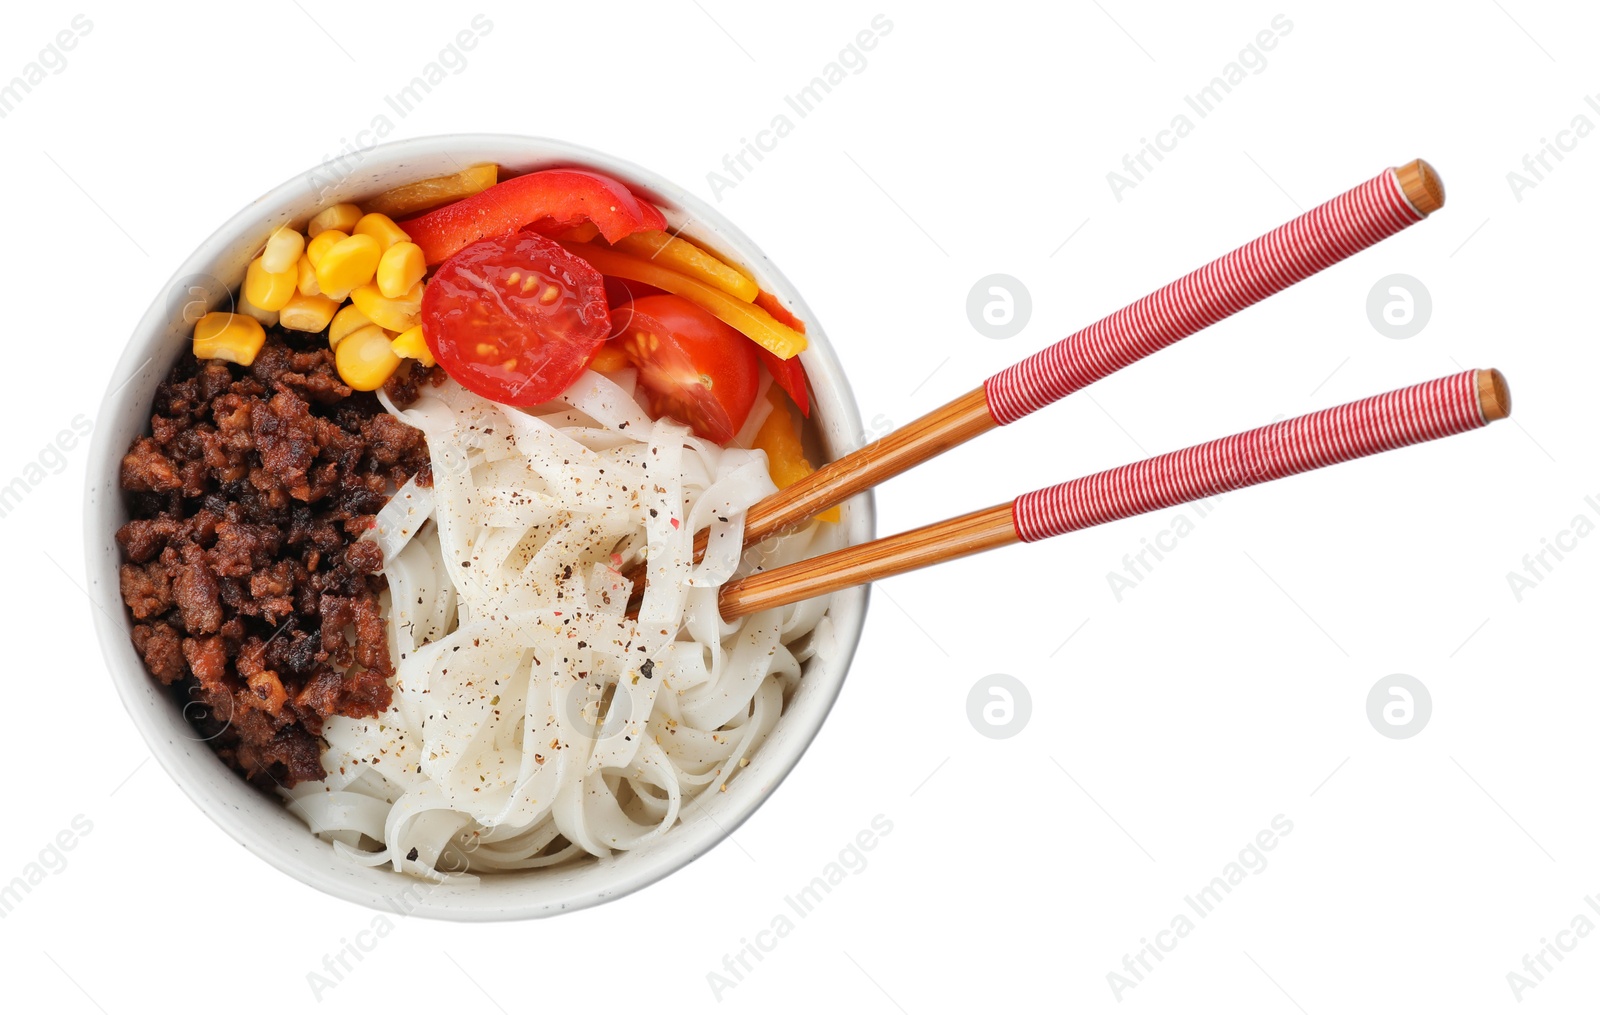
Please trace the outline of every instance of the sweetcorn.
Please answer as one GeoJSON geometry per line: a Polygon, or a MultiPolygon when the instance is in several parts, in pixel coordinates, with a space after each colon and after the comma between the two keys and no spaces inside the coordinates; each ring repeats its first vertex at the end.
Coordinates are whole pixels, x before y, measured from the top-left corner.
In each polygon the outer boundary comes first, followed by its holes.
{"type": "Polygon", "coordinates": [[[383,329],[375,325],[367,325],[344,337],[335,351],[336,368],[342,380],[353,389],[363,391],[377,390],[395,371],[401,362],[383,329]]]}
{"type": "Polygon", "coordinates": [[[333,229],[327,229],[317,234],[307,245],[305,253],[313,268],[317,267],[325,254],[341,241],[348,238],[349,234],[343,230],[333,229]]]}
{"type": "Polygon", "coordinates": [[[279,324],[286,329],[314,333],[322,332],[327,327],[340,306],[336,301],[321,295],[307,296],[296,293],[281,310],[279,324]]]}
{"type": "Polygon", "coordinates": [[[318,285],[325,294],[343,293],[372,282],[383,251],[379,241],[367,234],[357,234],[342,239],[326,250],[315,261],[318,285]]]}
{"type": "Polygon", "coordinates": [[[353,229],[362,216],[361,208],[353,204],[345,203],[332,206],[323,210],[313,217],[308,225],[307,234],[313,239],[325,231],[336,229],[347,234],[353,229]]]}
{"type": "Polygon", "coordinates": [[[264,265],[268,271],[275,273],[287,272],[296,265],[304,249],[305,237],[299,232],[286,225],[274,232],[267,242],[261,256],[264,265]]]}
{"type": "Polygon", "coordinates": [[[316,278],[315,269],[306,253],[302,253],[298,260],[296,269],[298,278],[297,289],[301,295],[310,296],[321,295],[321,290],[316,278]]]}
{"type": "Polygon", "coordinates": [[[397,333],[403,332],[419,324],[420,308],[424,286],[419,282],[400,298],[386,298],[376,284],[361,285],[350,292],[351,302],[374,323],[389,331],[397,333]]]}
{"type": "Polygon", "coordinates": [[[245,366],[251,365],[264,344],[265,333],[261,323],[249,316],[224,312],[212,312],[205,315],[196,323],[193,334],[193,352],[198,359],[222,359],[245,366]]]}
{"type": "Polygon", "coordinates": [[[310,220],[303,232],[285,224],[271,234],[260,256],[250,263],[238,295],[238,313],[208,313],[194,328],[195,355],[249,365],[265,342],[265,326],[312,333],[326,331],[340,377],[356,390],[376,390],[393,374],[405,356],[431,368],[435,362],[419,326],[426,265],[420,248],[386,212],[363,213],[357,205],[345,203],[325,208],[310,220]]]}
{"type": "Polygon", "coordinates": [[[243,291],[245,298],[255,306],[268,311],[280,311],[295,292],[298,281],[298,271],[291,270],[274,273],[265,268],[262,257],[251,261],[247,270],[243,291]]]}
{"type": "Polygon", "coordinates": [[[383,296],[393,299],[402,298],[417,282],[421,281],[426,271],[425,258],[419,245],[408,241],[394,244],[384,251],[377,268],[375,280],[383,296]]]}
{"type": "Polygon", "coordinates": [[[259,321],[263,326],[270,327],[277,324],[279,319],[279,311],[268,311],[253,305],[242,291],[237,299],[237,311],[259,321]]]}
{"type": "Polygon", "coordinates": [[[392,339],[391,347],[397,355],[420,362],[423,366],[431,368],[435,365],[435,360],[425,340],[421,325],[409,329],[392,339]]]}
{"type": "Polygon", "coordinates": [[[330,347],[336,349],[341,340],[355,331],[373,323],[355,304],[347,304],[334,315],[328,327],[328,331],[330,347]]]}
{"type": "Polygon", "coordinates": [[[408,242],[410,238],[389,216],[377,213],[363,215],[354,228],[353,235],[368,235],[377,241],[382,249],[386,250],[398,243],[408,242]]]}

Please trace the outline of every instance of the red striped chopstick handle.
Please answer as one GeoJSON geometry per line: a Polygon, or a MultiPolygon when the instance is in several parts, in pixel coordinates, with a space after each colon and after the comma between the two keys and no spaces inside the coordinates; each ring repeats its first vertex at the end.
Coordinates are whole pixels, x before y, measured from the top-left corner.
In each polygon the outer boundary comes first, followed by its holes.
{"type": "Polygon", "coordinates": [[[1363,456],[1471,430],[1487,424],[1480,396],[1480,371],[1469,371],[1302,416],[1078,479],[1018,497],[1012,508],[1012,522],[1021,541],[1032,541],[1176,505],[1363,456]]]}
{"type": "Polygon", "coordinates": [[[1395,170],[1391,169],[997,374],[984,382],[989,411],[999,425],[1010,423],[1206,327],[1392,235],[1424,218],[1407,198],[1395,170]]]}

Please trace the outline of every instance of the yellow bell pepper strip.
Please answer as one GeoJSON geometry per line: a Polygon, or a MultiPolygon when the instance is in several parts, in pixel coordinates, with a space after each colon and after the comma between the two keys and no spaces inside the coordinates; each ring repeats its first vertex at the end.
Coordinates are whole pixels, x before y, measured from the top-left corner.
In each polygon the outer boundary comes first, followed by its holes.
{"type": "Polygon", "coordinates": [[[676,236],[658,230],[644,230],[615,241],[614,248],[646,258],[710,285],[746,302],[754,302],[761,291],[753,280],[695,244],[676,236]]]}
{"type": "MultiPolygon", "coordinates": [[[[809,476],[815,470],[804,455],[799,424],[791,412],[787,399],[775,389],[769,389],[769,400],[774,406],[754,438],[754,446],[767,454],[769,472],[776,486],[781,490],[809,476]]],[[[819,521],[838,523],[841,519],[840,509],[837,505],[815,516],[819,521]]]]}
{"type": "Polygon", "coordinates": [[[410,216],[480,192],[497,183],[498,167],[492,164],[471,167],[455,174],[422,180],[396,187],[364,203],[365,210],[386,215],[393,219],[410,216]]]}
{"type": "Polygon", "coordinates": [[[789,360],[808,346],[805,336],[780,323],[764,310],[736,298],[716,288],[653,261],[598,244],[565,242],[564,246],[585,260],[602,274],[644,283],[685,298],[751,339],[780,359],[789,360]]]}

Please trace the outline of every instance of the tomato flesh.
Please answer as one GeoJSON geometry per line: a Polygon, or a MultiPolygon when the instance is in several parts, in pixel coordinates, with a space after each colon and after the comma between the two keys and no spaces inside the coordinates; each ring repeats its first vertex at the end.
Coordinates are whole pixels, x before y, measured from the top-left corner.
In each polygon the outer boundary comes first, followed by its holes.
{"type": "Polygon", "coordinates": [[[433,356],[451,377],[478,395],[506,405],[531,406],[551,400],[574,382],[612,331],[602,276],[593,267],[552,240],[531,232],[519,232],[471,243],[444,262],[424,290],[420,314],[424,337],[433,356]]]}
{"type": "Polygon", "coordinates": [[[664,230],[667,225],[660,211],[613,178],[587,170],[557,169],[536,172],[506,180],[471,196],[398,224],[422,249],[426,263],[436,265],[477,240],[504,234],[545,219],[544,228],[575,225],[588,219],[609,242],[644,229],[664,230]]]}
{"type": "Polygon", "coordinates": [[[645,390],[654,416],[668,415],[689,425],[698,436],[725,445],[742,427],[755,400],[759,383],[759,366],[754,343],[733,328],[684,298],[664,293],[639,298],[613,309],[614,331],[629,358],[639,371],[639,383],[645,390]]]}

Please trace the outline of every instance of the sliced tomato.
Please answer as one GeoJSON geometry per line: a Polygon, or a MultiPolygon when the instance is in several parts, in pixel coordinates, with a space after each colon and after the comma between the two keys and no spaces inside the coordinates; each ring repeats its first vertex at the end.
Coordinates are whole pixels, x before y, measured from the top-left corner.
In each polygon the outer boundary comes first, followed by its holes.
{"type": "MultiPolygon", "coordinates": [[[[774,379],[789,396],[804,417],[809,418],[809,394],[805,373],[798,356],[784,360],[758,346],[758,355],[774,379]]],[[[765,310],[776,320],[800,333],[805,334],[805,324],[790,313],[773,294],[761,290],[753,303],[765,310]]]]}
{"type": "Polygon", "coordinates": [[[609,242],[643,229],[665,230],[666,223],[658,208],[634,195],[625,185],[605,175],[582,169],[556,169],[536,172],[506,180],[469,197],[400,223],[401,228],[422,248],[427,264],[437,264],[477,240],[512,232],[540,220],[550,220],[545,225],[573,226],[588,219],[609,242]]]}
{"type": "Polygon", "coordinates": [[[669,415],[689,425],[697,435],[724,445],[741,429],[757,395],[760,371],[753,342],[705,310],[679,296],[665,294],[642,297],[613,310],[614,330],[629,358],[639,370],[639,382],[648,395],[653,415],[669,415]]]}
{"type": "Polygon", "coordinates": [[[608,337],[611,327],[602,277],[592,266],[554,241],[532,232],[517,232],[475,242],[447,259],[424,289],[421,307],[423,334],[430,351],[449,376],[480,396],[508,405],[531,406],[550,400],[573,383],[608,337]]]}

